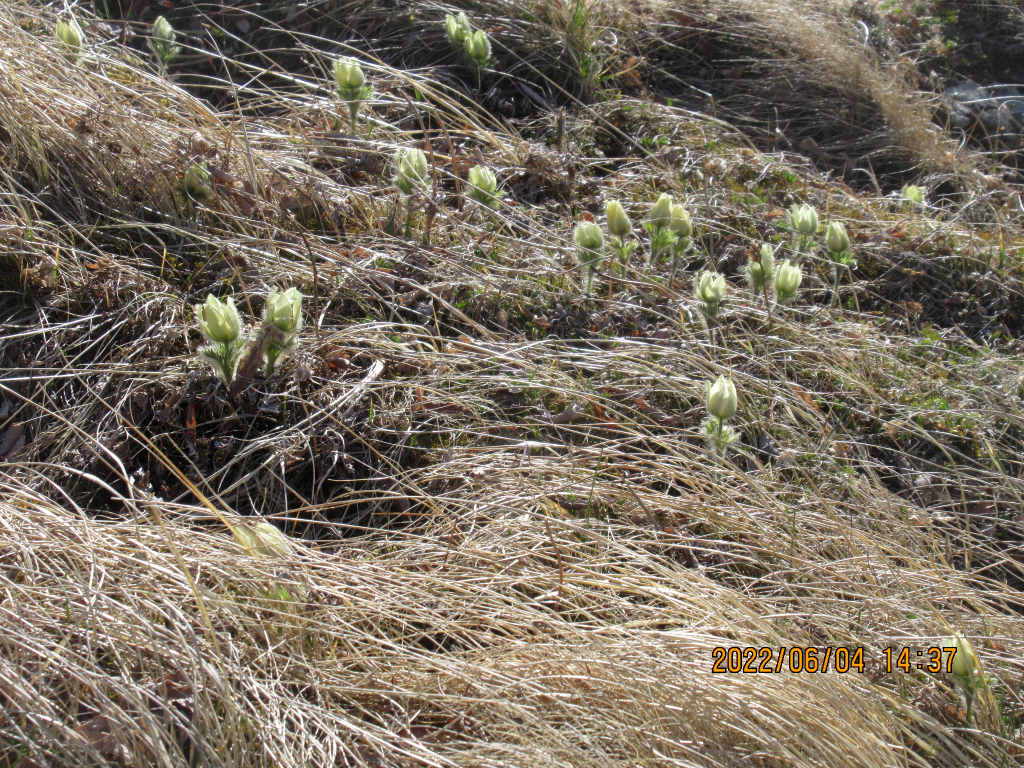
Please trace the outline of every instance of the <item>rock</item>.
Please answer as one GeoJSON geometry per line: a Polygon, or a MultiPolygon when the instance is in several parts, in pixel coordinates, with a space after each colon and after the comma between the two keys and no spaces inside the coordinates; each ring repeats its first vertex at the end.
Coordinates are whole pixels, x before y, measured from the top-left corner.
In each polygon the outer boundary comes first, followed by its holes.
{"type": "Polygon", "coordinates": [[[968,80],[963,83],[947,88],[942,95],[941,121],[950,129],[956,129],[973,136],[989,148],[995,142],[998,148],[1011,151],[1019,149],[1024,143],[1024,100],[1020,87],[1010,84],[981,85],[972,80],[968,80]]]}

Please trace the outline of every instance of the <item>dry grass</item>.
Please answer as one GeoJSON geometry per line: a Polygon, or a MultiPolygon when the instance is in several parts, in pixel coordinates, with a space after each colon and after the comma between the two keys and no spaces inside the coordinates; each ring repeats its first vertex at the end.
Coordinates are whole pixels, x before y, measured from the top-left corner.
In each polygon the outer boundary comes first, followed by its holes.
{"type": "MultiPolygon", "coordinates": [[[[293,34],[288,54],[308,64],[294,77],[251,52],[228,65],[237,81],[155,75],[113,41],[91,44],[80,64],[68,64],[50,42],[54,17],[30,6],[0,8],[0,738],[0,765],[449,766],[1012,766],[1023,752],[1021,551],[1024,429],[1019,191],[973,175],[966,153],[941,173],[968,180],[963,201],[911,211],[897,201],[858,193],[780,155],[757,152],[726,123],[644,98],[601,98],[621,58],[606,36],[612,28],[641,40],[655,17],[600,5],[581,17],[556,4],[535,20],[497,4],[475,9],[481,27],[491,13],[503,71],[546,73],[563,50],[579,77],[563,79],[564,92],[594,104],[513,126],[481,109],[458,63],[396,67],[397,30],[367,70],[376,90],[360,138],[343,134],[346,112],[323,83],[331,45],[307,29],[293,34]],[[231,396],[200,360],[192,306],[210,294],[232,295],[252,324],[270,287],[297,285],[308,298],[299,349],[280,371],[231,396]],[[696,254],[673,282],[668,263],[599,277],[589,299],[570,243],[574,217],[621,198],[637,222],[660,190],[685,201],[696,223],[696,254]],[[770,310],[742,286],[742,264],[762,239],[789,246],[779,209],[803,201],[849,226],[859,264],[832,310],[829,265],[812,257],[800,302],[770,310]],[[712,674],[713,647],[864,647],[863,673],[712,674]],[[973,639],[987,682],[971,708],[950,676],[883,669],[883,648],[927,648],[956,630],[973,639]],[[718,459],[701,439],[704,382],[729,373],[741,392],[736,450],[718,459]],[[406,237],[395,214],[390,159],[398,146],[432,149],[432,183],[406,237]],[[710,261],[732,284],[716,328],[703,326],[691,295],[694,272],[710,261]],[[477,211],[459,193],[469,167],[480,160],[494,168],[508,197],[495,213],[477,211]],[[276,522],[296,543],[289,554],[255,556],[231,537],[257,517],[276,522]],[[206,204],[190,202],[178,189],[188,164],[201,155],[220,170],[206,204]],[[546,43],[527,54],[532,31],[546,43]]],[[[946,144],[891,87],[901,76],[870,60],[855,87],[874,95],[887,126],[862,147],[898,144],[933,171],[946,144]]],[[[832,80],[863,59],[813,16],[780,39],[761,10],[749,32],[811,62],[833,59],[832,80]]],[[[440,29],[426,26],[422,52],[448,56],[440,29]]],[[[332,6],[354,26],[373,9],[332,6]]]]}

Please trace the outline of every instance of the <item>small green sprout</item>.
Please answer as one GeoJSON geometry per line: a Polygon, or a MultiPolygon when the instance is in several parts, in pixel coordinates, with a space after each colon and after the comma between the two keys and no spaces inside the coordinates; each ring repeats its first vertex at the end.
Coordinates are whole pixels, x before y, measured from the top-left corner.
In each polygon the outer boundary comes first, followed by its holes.
{"type": "Polygon", "coordinates": [[[203,202],[211,195],[212,191],[210,174],[204,164],[194,163],[189,166],[184,175],[183,182],[184,191],[189,198],[198,202],[203,202]]]}
{"type": "Polygon", "coordinates": [[[919,205],[923,205],[925,201],[923,188],[913,185],[905,185],[902,190],[902,198],[911,203],[919,205]]]}
{"type": "Polygon", "coordinates": [[[210,363],[227,385],[231,383],[244,343],[242,336],[242,322],[232,297],[228,297],[222,302],[211,294],[207,298],[205,304],[195,306],[196,319],[201,331],[210,344],[199,351],[199,355],[210,363]]]}

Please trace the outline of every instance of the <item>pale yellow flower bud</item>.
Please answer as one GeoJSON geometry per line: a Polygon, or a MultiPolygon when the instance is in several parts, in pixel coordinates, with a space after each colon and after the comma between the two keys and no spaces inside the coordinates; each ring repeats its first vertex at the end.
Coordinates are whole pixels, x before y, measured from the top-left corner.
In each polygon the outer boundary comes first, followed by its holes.
{"type": "Polygon", "coordinates": [[[629,235],[632,231],[632,225],[621,203],[614,201],[610,201],[606,203],[606,213],[609,230],[611,234],[621,238],[629,235]]]}
{"type": "Polygon", "coordinates": [[[399,149],[397,153],[397,171],[396,184],[404,194],[409,195],[426,185],[429,171],[426,155],[420,150],[415,148],[399,149]]]}
{"type": "Polygon", "coordinates": [[[788,304],[797,296],[802,279],[802,272],[799,266],[794,265],[789,261],[784,261],[775,273],[775,285],[778,302],[782,304],[788,304]]]}
{"type": "Polygon", "coordinates": [[[692,225],[690,217],[685,207],[681,204],[672,204],[671,211],[671,219],[668,227],[682,238],[689,238],[692,234],[692,225]]]}
{"type": "Polygon", "coordinates": [[[210,342],[223,344],[232,344],[239,338],[241,331],[241,320],[232,297],[227,297],[223,303],[211,294],[207,298],[205,304],[195,306],[196,320],[202,332],[210,342]]]}
{"type": "Polygon", "coordinates": [[[461,46],[465,41],[473,32],[472,27],[465,13],[461,11],[458,16],[448,15],[445,20],[447,33],[451,43],[456,46],[461,46]]]}
{"type": "Polygon", "coordinates": [[[795,205],[790,209],[789,215],[790,225],[799,233],[805,235],[811,235],[816,234],[819,225],[816,211],[809,205],[804,204],[799,206],[795,205]]]}
{"type": "Polygon", "coordinates": [[[600,226],[595,223],[589,222],[582,222],[576,225],[574,232],[574,242],[582,249],[592,251],[598,251],[602,249],[604,245],[604,237],[600,226]]]}
{"type": "Polygon", "coordinates": [[[673,202],[671,197],[667,194],[661,194],[657,201],[651,207],[648,220],[654,228],[661,229],[668,227],[671,223],[672,217],[673,202]]]}
{"type": "Polygon", "coordinates": [[[738,401],[738,396],[736,388],[732,381],[721,374],[713,385],[709,382],[706,383],[706,391],[707,409],[710,415],[722,420],[730,419],[737,409],[738,401]]]}
{"type": "Polygon", "coordinates": [[[840,222],[829,222],[826,232],[826,247],[830,252],[839,253],[846,251],[850,247],[850,242],[844,225],[840,222]]]}
{"type": "Polygon", "coordinates": [[[724,276],[708,271],[702,271],[695,282],[695,294],[698,299],[708,305],[716,305],[721,301],[725,294],[726,290],[726,282],[724,276]]]}
{"type": "Polygon", "coordinates": [[[265,306],[264,318],[267,325],[272,326],[285,335],[295,335],[301,328],[301,309],[302,295],[296,288],[292,287],[282,292],[272,289],[265,306]]]}

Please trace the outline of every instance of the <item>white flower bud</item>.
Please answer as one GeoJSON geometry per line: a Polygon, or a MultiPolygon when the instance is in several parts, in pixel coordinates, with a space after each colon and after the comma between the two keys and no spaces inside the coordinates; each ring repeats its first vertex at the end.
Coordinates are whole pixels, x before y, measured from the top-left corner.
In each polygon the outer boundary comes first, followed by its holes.
{"type": "Polygon", "coordinates": [[[721,374],[713,385],[709,382],[706,383],[706,391],[707,409],[710,415],[722,420],[730,419],[737,409],[738,401],[737,391],[732,381],[721,374]]]}
{"type": "Polygon", "coordinates": [[[589,222],[582,222],[576,225],[573,236],[575,243],[582,249],[592,251],[598,251],[602,249],[604,245],[604,237],[600,226],[595,223],[589,222]]]}
{"type": "Polygon", "coordinates": [[[849,248],[850,242],[844,225],[840,222],[829,222],[826,232],[826,246],[829,251],[835,253],[845,252],[849,248]]]}
{"type": "Polygon", "coordinates": [[[470,189],[468,195],[482,204],[492,207],[497,207],[497,200],[496,196],[497,182],[494,172],[487,167],[478,165],[470,169],[469,176],[470,189]]]}
{"type": "Polygon", "coordinates": [[[302,295],[296,288],[292,287],[282,292],[272,289],[265,306],[264,317],[266,324],[274,327],[283,334],[290,336],[296,334],[301,328],[301,309],[302,295]]]}
{"type": "Polygon", "coordinates": [[[698,299],[708,305],[716,305],[721,301],[725,294],[726,290],[726,282],[724,276],[708,271],[702,271],[695,282],[695,294],[698,299]]]}
{"type": "Polygon", "coordinates": [[[456,46],[461,46],[465,41],[473,32],[472,27],[465,13],[461,12],[456,16],[448,15],[445,20],[447,33],[451,43],[456,46]]]}
{"type": "Polygon", "coordinates": [[[621,203],[614,201],[610,201],[606,203],[606,212],[608,227],[611,234],[621,238],[629,235],[632,231],[632,225],[621,203]]]}
{"type": "Polygon", "coordinates": [[[175,45],[176,37],[176,32],[170,23],[165,17],[161,16],[154,21],[152,32],[152,37],[149,43],[151,49],[164,65],[168,64],[180,53],[180,47],[175,45]]]}
{"type": "Polygon", "coordinates": [[[802,272],[799,266],[794,265],[789,261],[784,261],[775,274],[775,285],[778,303],[787,304],[797,297],[802,279],[802,272]]]}
{"type": "Polygon", "coordinates": [[[673,204],[672,198],[667,194],[663,193],[651,207],[648,219],[653,227],[657,229],[662,229],[667,227],[671,224],[673,204]]]}
{"type": "Polygon", "coordinates": [[[790,225],[799,233],[803,235],[811,235],[816,234],[818,227],[818,218],[815,209],[809,205],[805,204],[800,206],[794,205],[790,210],[789,215],[790,225]]]}
{"type": "Polygon", "coordinates": [[[686,208],[681,204],[676,203],[671,206],[671,219],[668,227],[682,238],[689,238],[692,234],[692,223],[686,208]]]}
{"type": "Polygon", "coordinates": [[[58,22],[55,29],[55,36],[60,47],[67,53],[73,56],[77,56],[84,41],[84,34],[80,26],[75,18],[71,17],[67,22],[58,22]]]}
{"type": "Polygon", "coordinates": [[[400,148],[397,153],[397,170],[396,185],[404,194],[409,195],[426,185],[429,171],[427,159],[424,153],[416,148],[404,149],[400,148]]]}
{"type": "Polygon", "coordinates": [[[340,94],[349,100],[355,98],[352,94],[357,93],[362,89],[365,83],[365,73],[358,63],[348,61],[338,60],[334,62],[334,77],[340,94]]]}
{"type": "Polygon", "coordinates": [[[481,30],[477,30],[465,39],[464,44],[464,50],[467,57],[478,67],[483,67],[490,57],[491,51],[491,44],[488,35],[481,30]]]}
{"type": "Polygon", "coordinates": [[[966,638],[959,634],[953,637],[946,638],[943,642],[943,647],[955,649],[949,668],[950,673],[956,677],[961,678],[966,684],[973,679],[973,675],[978,669],[978,661],[972,646],[966,638]]]}
{"type": "Polygon", "coordinates": [[[920,187],[913,185],[905,185],[902,190],[902,197],[905,199],[918,204],[924,204],[924,192],[920,187]]]}
{"type": "Polygon", "coordinates": [[[202,332],[210,342],[222,344],[232,344],[238,340],[241,332],[241,320],[232,298],[228,296],[223,303],[211,294],[207,298],[205,304],[195,306],[196,320],[202,332]]]}

